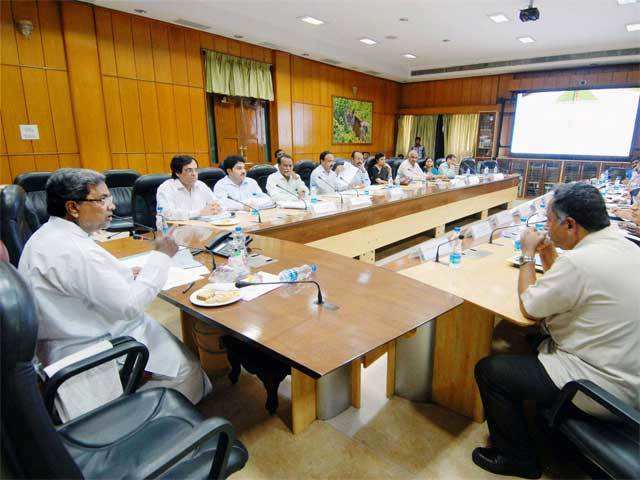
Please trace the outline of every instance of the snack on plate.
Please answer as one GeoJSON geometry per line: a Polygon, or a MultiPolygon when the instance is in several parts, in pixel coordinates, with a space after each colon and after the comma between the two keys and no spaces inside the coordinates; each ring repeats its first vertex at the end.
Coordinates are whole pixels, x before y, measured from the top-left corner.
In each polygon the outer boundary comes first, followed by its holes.
{"type": "Polygon", "coordinates": [[[211,304],[215,304],[220,303],[231,301],[237,298],[240,294],[238,290],[230,290],[226,291],[220,290],[216,290],[210,287],[204,287],[198,291],[196,295],[196,299],[203,302],[211,304]]]}

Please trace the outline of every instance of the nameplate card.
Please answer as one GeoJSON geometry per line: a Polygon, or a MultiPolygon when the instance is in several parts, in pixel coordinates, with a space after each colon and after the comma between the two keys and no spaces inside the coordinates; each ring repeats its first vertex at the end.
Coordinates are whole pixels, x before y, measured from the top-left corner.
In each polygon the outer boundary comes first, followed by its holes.
{"type": "Polygon", "coordinates": [[[467,177],[469,186],[470,185],[476,185],[480,183],[480,180],[478,176],[472,175],[474,176],[471,176],[467,177]]]}
{"type": "Polygon", "coordinates": [[[464,180],[455,178],[456,179],[452,179],[450,182],[452,188],[456,188],[460,187],[465,186],[465,184],[464,180]]]}
{"type": "Polygon", "coordinates": [[[388,190],[388,194],[390,199],[399,199],[404,197],[405,195],[403,190],[399,188],[392,188],[388,190]]]}
{"type": "Polygon", "coordinates": [[[420,253],[424,261],[429,260],[435,260],[436,255],[438,247],[442,245],[440,249],[440,257],[444,257],[446,255],[450,253],[452,247],[452,243],[447,243],[450,239],[445,235],[441,237],[430,241],[420,246],[420,253]]]}
{"type": "Polygon", "coordinates": [[[335,203],[330,201],[325,202],[311,203],[311,211],[314,213],[329,213],[337,211],[337,207],[335,203]]]}
{"type": "Polygon", "coordinates": [[[503,180],[505,177],[503,173],[495,173],[494,175],[493,173],[493,178],[491,178],[495,181],[496,180],[503,180]]]}
{"type": "Polygon", "coordinates": [[[370,196],[362,196],[352,197],[347,200],[350,205],[353,206],[365,206],[372,205],[372,201],[370,196]]]}
{"type": "Polygon", "coordinates": [[[513,213],[515,213],[510,210],[506,210],[508,211],[503,211],[498,213],[497,216],[497,222],[499,226],[507,225],[512,222],[513,218],[513,213]]]}
{"type": "Polygon", "coordinates": [[[474,239],[478,239],[482,237],[489,236],[492,230],[491,226],[489,222],[479,222],[481,223],[474,224],[469,227],[471,234],[474,239]]]}

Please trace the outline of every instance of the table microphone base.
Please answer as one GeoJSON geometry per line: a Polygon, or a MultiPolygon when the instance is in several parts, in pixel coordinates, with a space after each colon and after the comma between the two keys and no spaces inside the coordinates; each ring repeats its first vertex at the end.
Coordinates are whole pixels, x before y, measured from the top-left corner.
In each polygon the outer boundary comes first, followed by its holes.
{"type": "Polygon", "coordinates": [[[318,303],[317,300],[313,302],[314,304],[319,306],[325,309],[333,311],[338,310],[340,307],[334,304],[324,301],[322,302],[324,303],[318,303]]]}

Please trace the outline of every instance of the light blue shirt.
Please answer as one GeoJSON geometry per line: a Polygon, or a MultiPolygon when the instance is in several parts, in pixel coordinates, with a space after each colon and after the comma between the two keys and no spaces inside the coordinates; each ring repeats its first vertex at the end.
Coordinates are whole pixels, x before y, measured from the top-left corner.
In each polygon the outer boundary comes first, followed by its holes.
{"type": "MultiPolygon", "coordinates": [[[[358,169],[351,181],[350,186],[362,185],[367,186],[371,186],[371,181],[367,172],[360,169],[354,166],[352,167],[358,169]]],[[[341,180],[343,179],[339,177],[341,180]]]]}
{"type": "Polygon", "coordinates": [[[235,184],[228,176],[226,176],[217,182],[214,187],[214,193],[224,207],[228,210],[242,210],[245,206],[233,200],[234,199],[244,203],[250,203],[254,199],[259,199],[261,203],[265,203],[265,200],[272,202],[271,198],[261,190],[257,182],[251,178],[246,177],[240,185],[235,184]]]}
{"type": "Polygon", "coordinates": [[[447,162],[442,162],[439,167],[439,174],[444,175],[445,175],[449,178],[453,178],[457,175],[456,174],[454,169],[450,168],[447,162]]]}
{"type": "Polygon", "coordinates": [[[319,194],[328,194],[333,192],[346,190],[350,188],[347,183],[339,178],[335,172],[331,170],[327,173],[323,167],[320,165],[312,171],[310,178],[310,185],[316,187],[319,194]]]}

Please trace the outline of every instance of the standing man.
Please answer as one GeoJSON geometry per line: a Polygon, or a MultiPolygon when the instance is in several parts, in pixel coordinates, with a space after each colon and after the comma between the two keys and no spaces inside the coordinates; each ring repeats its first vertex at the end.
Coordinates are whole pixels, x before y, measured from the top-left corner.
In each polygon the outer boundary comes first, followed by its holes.
{"type": "Polygon", "coordinates": [[[418,164],[418,154],[415,150],[411,150],[408,154],[407,158],[400,165],[397,172],[396,177],[399,178],[401,184],[406,185],[413,181],[426,181],[426,174],[422,170],[418,164]]]}
{"type": "MultiPolygon", "coordinates": [[[[640,405],[640,286],[636,278],[640,269],[640,250],[611,226],[603,198],[595,187],[580,182],[559,185],[547,207],[547,224],[550,240],[541,232],[530,229],[521,236],[522,254],[518,282],[520,308],[524,316],[539,323],[550,336],[538,346],[538,355],[498,355],[485,358],[476,365],[475,374],[485,411],[493,447],[474,449],[472,459],[479,467],[497,474],[539,478],[541,470],[536,458],[535,444],[529,435],[523,405],[524,400],[532,400],[544,406],[551,406],[557,398],[561,388],[571,380],[588,379],[637,410],[640,405]],[[535,268],[535,253],[540,255],[545,273],[538,279],[535,268]],[[556,254],[556,246],[565,250],[561,257],[556,254]]],[[[599,406],[588,399],[575,397],[576,407],[596,415],[601,413],[599,406]]]]}
{"type": "Polygon", "coordinates": [[[350,188],[363,188],[371,185],[371,181],[367,172],[364,166],[364,157],[362,153],[358,151],[353,151],[351,155],[350,163],[345,165],[342,171],[339,175],[340,179],[349,184],[350,188]]]}
{"type": "Polygon", "coordinates": [[[198,180],[197,163],[194,158],[186,155],[173,156],[170,166],[172,178],[159,185],[156,195],[157,205],[162,208],[165,219],[178,220],[184,220],[200,216],[219,214],[222,209],[213,192],[204,182],[198,180]]]}
{"type": "Polygon", "coordinates": [[[340,179],[339,176],[341,174],[344,167],[341,165],[336,168],[336,171],[332,171],[332,167],[334,162],[334,155],[328,151],[323,151],[320,155],[320,165],[313,170],[310,177],[310,185],[317,188],[319,194],[327,194],[339,191],[343,191],[349,189],[349,184],[340,179]]]}
{"type": "Polygon", "coordinates": [[[47,207],[50,218],[27,242],[19,263],[19,270],[32,289],[40,320],[38,334],[37,355],[44,365],[48,365],[100,341],[126,335],[131,336],[148,347],[149,359],[146,369],[153,375],[143,388],[162,386],[178,390],[195,404],[211,390],[211,384],[201,368],[198,359],[172,334],[144,312],[166,282],[170,263],[178,248],[172,236],[164,236],[152,242],[154,249],[143,268],[132,271],[91,239],[91,234],[108,226],[115,208],[103,175],[95,171],[83,169],[61,169],[52,174],[46,185],[47,207]]]}
{"type": "Polygon", "coordinates": [[[253,208],[261,208],[272,206],[273,202],[270,197],[263,192],[255,180],[246,176],[245,161],[243,157],[234,155],[226,157],[222,164],[223,169],[227,175],[216,183],[214,189],[214,193],[224,207],[229,210],[249,210],[243,203],[249,205],[253,208]]]}
{"type": "Polygon", "coordinates": [[[293,160],[289,155],[283,152],[277,159],[277,165],[278,171],[271,174],[267,179],[266,187],[269,195],[274,201],[292,201],[297,197],[301,199],[305,198],[309,193],[308,189],[298,174],[293,171],[293,160]]]}
{"type": "Polygon", "coordinates": [[[418,155],[418,158],[421,159],[425,158],[425,148],[421,143],[421,137],[417,136],[415,139],[414,147],[413,145],[412,150],[415,150],[418,155]]]}

